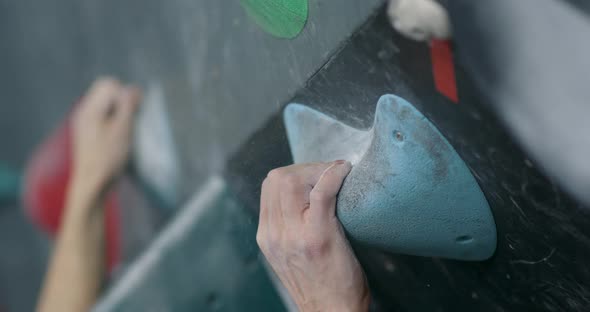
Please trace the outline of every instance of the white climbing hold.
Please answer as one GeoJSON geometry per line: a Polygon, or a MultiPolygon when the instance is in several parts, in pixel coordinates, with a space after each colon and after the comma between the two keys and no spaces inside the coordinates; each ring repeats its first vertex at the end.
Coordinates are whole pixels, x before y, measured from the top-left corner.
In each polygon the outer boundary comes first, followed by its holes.
{"type": "Polygon", "coordinates": [[[156,192],[158,197],[167,205],[174,206],[178,203],[178,194],[177,192],[179,180],[178,158],[166,109],[164,93],[161,86],[156,83],[152,83],[148,88],[136,124],[133,152],[133,159],[140,179],[144,181],[151,190],[156,192]]]}
{"type": "Polygon", "coordinates": [[[428,41],[432,39],[447,39],[451,37],[451,27],[449,17],[445,8],[435,0],[390,0],[387,13],[391,23],[396,30],[408,38],[419,41],[428,41]]]}

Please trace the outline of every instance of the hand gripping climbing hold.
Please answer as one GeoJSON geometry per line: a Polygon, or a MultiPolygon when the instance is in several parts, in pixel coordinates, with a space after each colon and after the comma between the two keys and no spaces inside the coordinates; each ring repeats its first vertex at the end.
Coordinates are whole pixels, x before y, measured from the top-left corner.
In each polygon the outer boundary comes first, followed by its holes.
{"type": "Polygon", "coordinates": [[[320,112],[299,104],[289,104],[283,113],[289,142],[295,163],[344,159],[351,161],[354,165],[341,190],[337,202],[337,214],[350,238],[356,241],[393,252],[414,255],[467,260],[484,260],[492,256],[496,247],[496,230],[493,217],[485,197],[475,179],[463,161],[439,131],[413,106],[402,98],[392,95],[383,95],[377,105],[373,127],[367,130],[355,129],[320,112]]]}

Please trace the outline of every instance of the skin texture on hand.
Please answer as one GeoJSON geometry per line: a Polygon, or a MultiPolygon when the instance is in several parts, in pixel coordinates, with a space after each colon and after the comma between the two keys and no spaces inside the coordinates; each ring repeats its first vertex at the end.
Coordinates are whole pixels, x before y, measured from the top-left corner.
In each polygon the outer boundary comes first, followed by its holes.
{"type": "Polygon", "coordinates": [[[345,235],[342,227],[335,213],[336,197],[345,178],[351,170],[351,163],[343,161],[338,161],[331,163],[299,164],[272,170],[264,181],[262,187],[259,224],[257,236],[257,241],[263,253],[301,311],[368,311],[370,296],[368,287],[364,273],[345,235]]]}
{"type": "Polygon", "coordinates": [[[105,270],[104,213],[103,208],[104,195],[113,181],[122,171],[128,159],[133,119],[140,101],[140,92],[137,88],[122,86],[118,81],[111,79],[101,79],[96,81],[82,100],[73,117],[73,172],[68,187],[66,206],[48,270],[37,309],[39,311],[89,311],[98,296],[105,270]]]}

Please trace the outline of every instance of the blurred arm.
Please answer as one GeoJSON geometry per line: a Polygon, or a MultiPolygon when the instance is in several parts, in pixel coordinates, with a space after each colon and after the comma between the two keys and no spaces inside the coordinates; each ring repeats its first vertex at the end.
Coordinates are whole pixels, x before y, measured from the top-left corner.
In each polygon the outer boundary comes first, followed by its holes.
{"type": "Polygon", "coordinates": [[[105,272],[104,198],[110,186],[121,172],[128,159],[129,149],[133,120],[141,95],[137,88],[122,86],[118,81],[111,79],[101,79],[94,83],[75,113],[73,121],[73,152],[74,160],[72,177],[69,184],[66,204],[53,255],[51,259],[37,309],[39,311],[88,311],[97,300],[105,272]]]}

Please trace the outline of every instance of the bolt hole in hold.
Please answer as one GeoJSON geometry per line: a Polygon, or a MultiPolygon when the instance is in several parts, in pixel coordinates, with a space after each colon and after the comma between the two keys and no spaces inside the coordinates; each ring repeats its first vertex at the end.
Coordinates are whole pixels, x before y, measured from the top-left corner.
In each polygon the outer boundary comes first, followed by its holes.
{"type": "Polygon", "coordinates": [[[393,132],[393,135],[394,137],[397,141],[401,142],[405,139],[404,138],[403,134],[399,131],[397,131],[397,130],[393,132]]]}
{"type": "Polygon", "coordinates": [[[473,237],[472,237],[468,235],[461,235],[455,239],[457,243],[462,244],[467,244],[473,242],[473,237]]]}

